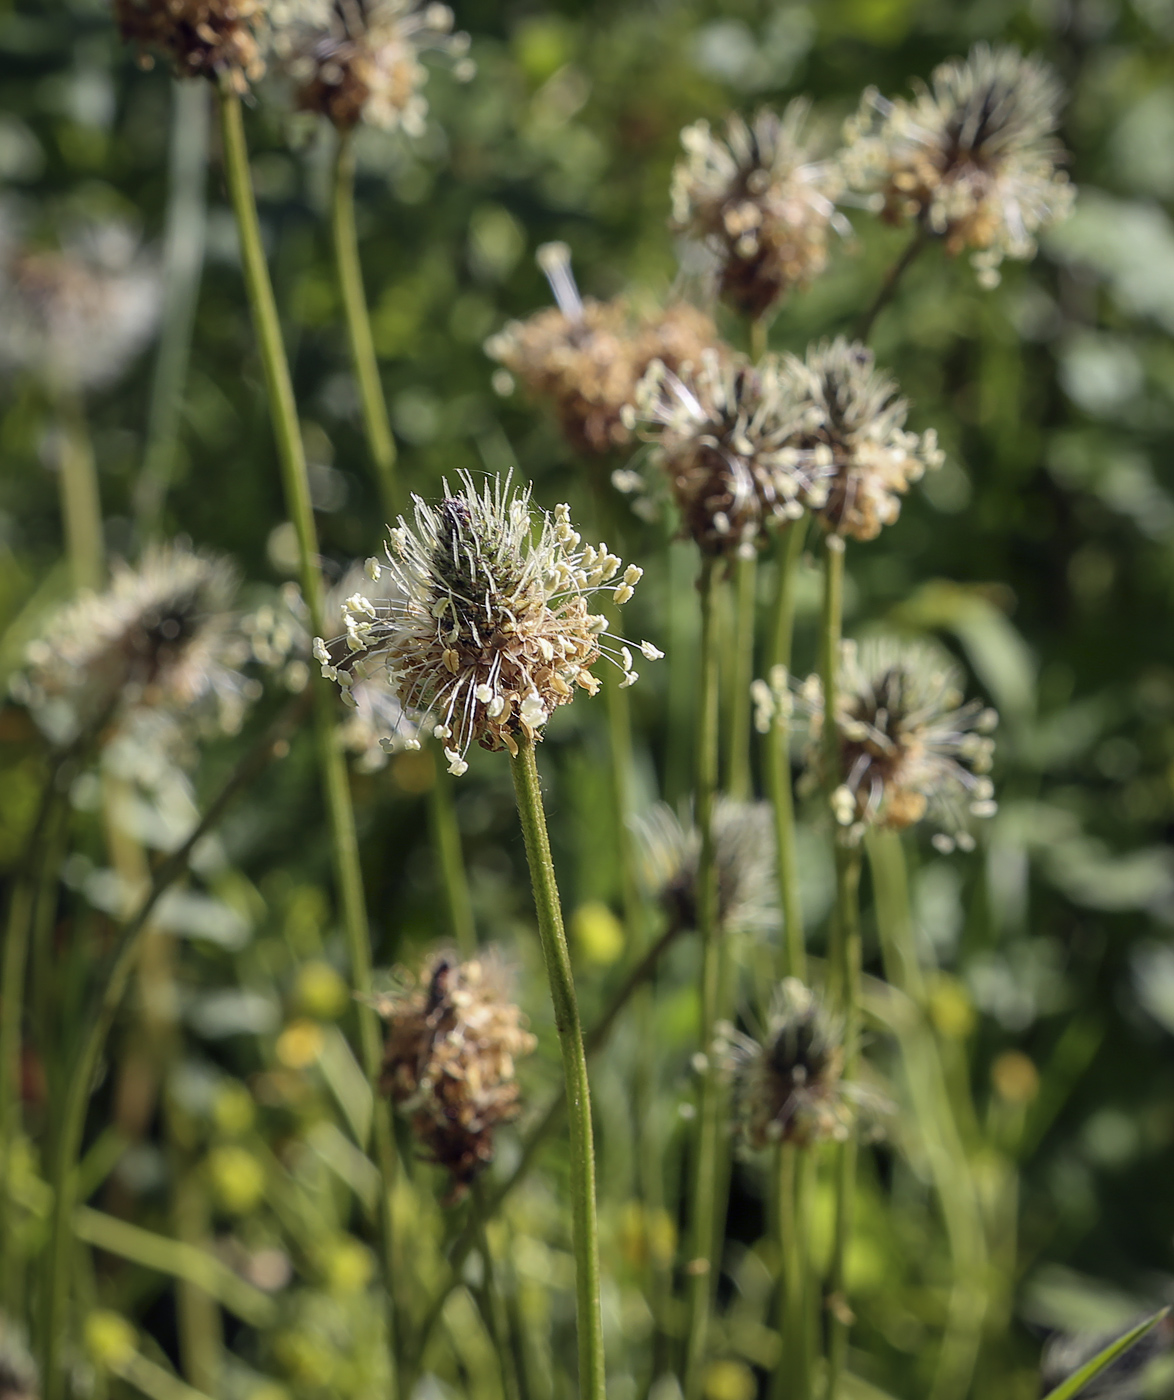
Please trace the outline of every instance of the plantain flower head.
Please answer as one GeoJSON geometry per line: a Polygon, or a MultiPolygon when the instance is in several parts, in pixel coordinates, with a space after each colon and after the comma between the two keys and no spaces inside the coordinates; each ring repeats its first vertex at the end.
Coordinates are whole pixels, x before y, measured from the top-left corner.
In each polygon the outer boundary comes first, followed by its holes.
{"type": "Polygon", "coordinates": [[[460,963],[442,955],[431,963],[421,984],[396,995],[376,999],[376,1008],[388,1023],[381,1087],[408,1118],[415,1136],[433,1161],[449,1169],[453,1180],[452,1200],[460,1198],[479,1171],[493,1159],[495,1128],[517,1116],[519,1092],[515,1077],[515,1061],[532,1052],[536,1044],[520,1009],[506,998],[502,965],[490,955],[460,963]]]}
{"type": "Polygon", "coordinates": [[[297,89],[297,107],[324,115],[341,131],[349,130],[361,122],[385,130],[401,129],[411,136],[423,134],[428,107],[422,91],[429,75],[420,58],[427,49],[453,59],[455,75],[462,80],[472,76],[468,34],[453,32],[453,11],[441,3],[416,4],[415,0],[320,0],[301,3],[274,5],[274,45],[297,89]]]}
{"type": "Polygon", "coordinates": [[[866,92],[859,112],[847,125],[843,168],[851,186],[877,194],[889,222],[917,221],[930,234],[943,238],[951,254],[971,248],[984,284],[996,285],[1003,258],[1027,259],[1035,254],[1035,233],[1069,215],[1075,192],[1061,166],[1065,153],[1054,135],[1063,90],[1049,66],[1012,48],[976,44],[965,61],[951,60],[935,69],[930,87],[920,83],[912,100],[886,101],[873,88],[866,92]]]}
{"type": "Polygon", "coordinates": [[[841,1024],[828,1014],[817,997],[796,978],[785,979],[775,994],[766,1033],[760,1042],[725,1023],[719,1030],[718,1057],[732,1083],[732,1114],[736,1130],[745,1146],[755,1151],[783,1141],[805,1147],[823,1139],[845,1140],[852,1120],[851,1086],[843,1084],[843,1032],[841,1024]]]}
{"type": "MultiPolygon", "coordinates": [[[[843,645],[837,678],[836,721],[839,734],[840,766],[832,799],[835,818],[849,840],[858,840],[869,825],[903,829],[925,820],[939,828],[933,842],[939,850],[972,849],[971,819],[990,817],[996,810],[993,786],[988,776],[995,746],[990,736],[997,723],[997,714],[977,701],[964,702],[960,669],[941,649],[928,643],[880,637],[843,645]]],[[[798,689],[797,704],[811,719],[806,784],[827,787],[821,739],[825,719],[820,679],[813,675],[798,689]]]]}
{"type": "MultiPolygon", "coordinates": [[[[553,709],[570,702],[579,688],[593,695],[601,684],[591,669],[603,656],[621,668],[624,686],[637,680],[630,646],[608,635],[606,618],[589,610],[592,596],[606,590],[617,605],[629,600],[643,570],[623,563],[604,546],[583,545],[563,505],[535,520],[529,489],[517,490],[497,478],[479,491],[465,474],[461,490],[432,507],[416,496],[413,528],[401,518],[386,547],[393,587],[387,602],[378,603],[358,592],[345,604],[346,637],[330,648],[322,638],[313,644],[325,676],[350,689],[355,664],[385,663],[387,682],[406,714],[443,742],[451,773],[466,772],[466,755],[474,740],[487,749],[517,751],[517,734],[537,742],[553,709]]],[[[649,660],[662,655],[650,642],[639,648],[649,660]]],[[[386,566],[370,561],[370,572],[378,579],[386,566]]]]}
{"type": "MultiPolygon", "coordinates": [[[[697,365],[676,373],[660,362],[654,363],[639,383],[626,418],[657,446],[654,456],[682,518],[684,531],[711,557],[751,553],[765,542],[765,525],[797,519],[807,505],[825,501],[826,454],[799,450],[795,445],[805,430],[813,431],[819,419],[813,405],[798,402],[782,361],[768,354],[757,367],[735,354],[706,350],[697,365]]],[[[643,489],[644,479],[630,471],[612,476],[620,489],[643,489]]]]}
{"type": "Polygon", "coordinates": [[[716,343],[718,335],[710,317],[681,301],[653,314],[637,315],[621,299],[604,302],[579,296],[565,243],[549,243],[539,248],[538,261],[549,281],[557,304],[521,321],[512,321],[485,343],[486,354],[500,363],[510,380],[517,378],[534,397],[551,402],[564,435],[576,450],[588,454],[606,453],[631,441],[631,433],[623,420],[622,409],[632,398],[638,380],[655,359],[674,369],[697,360],[705,348],[716,343]]]}
{"type": "Polygon", "coordinates": [[[803,134],[810,104],[797,98],[779,115],[765,108],[748,124],[736,114],[727,118],[724,139],[715,135],[705,120],[685,128],[680,136],[685,155],[673,169],[671,228],[706,245],[718,260],[721,295],[741,313],[757,319],[791,289],[807,286],[827,265],[829,227],[846,228],[833,203],[843,181],[834,163],[814,161],[803,134]]]}
{"type": "Polygon", "coordinates": [[[250,84],[260,79],[265,73],[266,0],[114,0],[114,14],[123,39],[140,47],[142,65],[149,69],[153,63],[152,50],[160,51],[170,59],[178,75],[223,80],[240,95],[247,93],[250,84]]]}

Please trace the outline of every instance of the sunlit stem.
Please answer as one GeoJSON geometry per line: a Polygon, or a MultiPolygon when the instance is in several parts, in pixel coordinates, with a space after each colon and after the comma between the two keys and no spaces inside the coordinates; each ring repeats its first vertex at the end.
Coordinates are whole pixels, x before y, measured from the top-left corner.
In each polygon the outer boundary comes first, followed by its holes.
{"type": "MultiPolygon", "coordinates": [[[[240,98],[223,84],[219,96],[224,167],[239,237],[244,278],[262,362],[287,508],[297,536],[302,589],[316,635],[324,634],[323,591],[307,469],[293,389],[262,240],[250,174],[240,98]]],[[[336,741],[335,696],[327,681],[314,675],[312,684],[317,755],[326,801],[333,859],[352,978],[360,997],[371,995],[371,963],[369,931],[352,801],[343,753],[336,741]]],[[[382,1061],[377,1014],[361,1001],[357,1008],[361,1059],[375,1096],[373,1123],[375,1159],[381,1175],[379,1222],[389,1314],[393,1392],[397,1315],[390,1303],[398,1270],[393,1244],[391,1195],[395,1172],[394,1144],[386,1104],[377,1090],[382,1061]]]]}
{"type": "Polygon", "coordinates": [[[595,1186],[595,1160],[586,1054],[550,846],[533,741],[519,733],[516,756],[511,757],[513,784],[531,879],[541,945],[553,1002],[567,1091],[573,1248],[575,1259],[579,1365],[578,1394],[582,1400],[605,1400],[606,1386],[600,1295],[600,1268],[595,1186]]]}
{"type": "Polygon", "coordinates": [[[66,545],[74,588],[101,589],[105,576],[105,553],[103,524],[96,464],[82,401],[76,394],[60,391],[55,398],[58,426],[58,460],[60,496],[66,545]]]}

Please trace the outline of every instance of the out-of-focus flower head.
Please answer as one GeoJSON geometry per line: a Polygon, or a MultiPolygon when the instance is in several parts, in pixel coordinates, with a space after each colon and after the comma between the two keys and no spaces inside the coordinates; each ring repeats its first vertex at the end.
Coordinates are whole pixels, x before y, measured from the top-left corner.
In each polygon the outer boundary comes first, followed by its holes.
{"type": "Polygon", "coordinates": [[[227,733],[239,728],[246,704],[259,688],[240,669],[250,658],[250,647],[229,609],[236,589],[236,571],[227,561],[176,542],[149,547],[137,567],[115,562],[109,588],[101,593],[85,592],[57,611],[40,637],[27,647],[25,668],[12,682],[13,696],[29,706],[40,725],[58,742],[66,741],[87,725],[109,717],[124,723],[142,710],[155,710],[189,726],[208,721],[227,733]]]}
{"type": "MultiPolygon", "coordinates": [[[[420,727],[443,741],[450,771],[459,775],[468,769],[465,757],[474,740],[487,749],[517,752],[516,735],[538,741],[552,710],[572,700],[578,687],[593,695],[601,684],[590,668],[604,655],[622,669],[624,686],[637,680],[630,646],[609,637],[604,616],[590,613],[590,596],[606,589],[618,605],[628,601],[643,571],[632,565],[620,575],[622,561],[604,546],[582,545],[564,504],[535,521],[529,493],[495,477],[478,492],[470,476],[462,475],[463,489],[432,507],[416,496],[413,530],[403,520],[391,531],[387,553],[393,585],[388,601],[379,603],[357,593],[346,602],[346,636],[330,645],[320,638],[313,643],[324,674],[349,690],[355,661],[365,668],[383,660],[389,685],[409,718],[420,715],[420,727]]],[[[639,649],[651,660],[662,654],[647,641],[639,649]]],[[[377,580],[387,566],[371,560],[368,569],[377,580]]]]}
{"type": "MultiPolygon", "coordinates": [[[[972,849],[971,819],[990,817],[996,810],[993,785],[988,777],[995,745],[991,736],[998,715],[978,701],[964,702],[961,670],[944,651],[926,642],[879,637],[843,644],[837,679],[836,719],[840,740],[840,769],[833,797],[834,816],[848,839],[857,840],[869,825],[903,829],[925,820],[940,828],[933,841],[940,850],[972,849]]],[[[811,717],[805,785],[828,787],[822,768],[823,692],[818,675],[804,681],[796,696],[798,707],[811,717]]]]}
{"type": "MultiPolygon", "coordinates": [[[[714,809],[713,826],[717,880],[717,925],[722,931],[753,932],[777,926],[778,918],[773,829],[769,807],[763,803],[747,803],[719,797],[714,809]]],[[[658,804],[632,823],[640,849],[642,878],[651,896],[662,906],[672,927],[690,931],[697,928],[697,881],[701,842],[699,830],[690,822],[684,824],[667,804],[658,804]]]]}
{"type": "Polygon", "coordinates": [[[242,96],[265,72],[264,54],[266,9],[265,0],[114,0],[115,17],[124,40],[140,47],[140,64],[149,69],[153,63],[153,50],[165,54],[181,77],[202,77],[225,81],[242,96]]]}
{"type": "Polygon", "coordinates": [[[637,381],[655,359],[674,369],[699,360],[702,350],[717,343],[717,332],[710,318],[686,302],[678,302],[659,312],[637,315],[622,299],[603,302],[579,296],[566,244],[552,243],[541,246],[537,257],[558,303],[524,320],[511,322],[486,342],[485,351],[535,396],[551,402],[563,432],[575,450],[590,454],[605,453],[630,442],[632,433],[622,420],[622,409],[631,401],[637,381]]]}
{"type": "Polygon", "coordinates": [[[1036,232],[1068,216],[1075,194],[1061,166],[1066,154],[1054,136],[1063,90],[1049,66],[1012,48],[976,44],[966,60],[942,63],[932,74],[932,86],[918,84],[914,100],[888,101],[869,88],[858,113],[846,126],[842,163],[847,180],[854,188],[877,193],[889,222],[919,221],[930,234],[943,238],[951,254],[970,247],[985,285],[998,284],[998,266],[1005,257],[1024,259],[1034,255],[1036,232]]]}
{"type": "Polygon", "coordinates": [[[123,226],[114,223],[89,228],[58,249],[43,249],[22,245],[9,228],[0,228],[0,372],[27,371],[52,390],[76,391],[103,387],[117,380],[154,334],[161,306],[161,283],[155,262],[139,250],[134,236],[123,226]]]}
{"type": "Polygon", "coordinates": [[[432,962],[420,984],[399,994],[376,999],[376,1009],[389,1022],[381,1087],[408,1118],[417,1138],[432,1160],[451,1171],[455,1200],[493,1156],[495,1127],[516,1117],[519,1090],[515,1077],[515,1061],[536,1048],[521,1010],[507,998],[502,964],[490,954],[461,963],[443,955],[432,962]]]}
{"type": "Polygon", "coordinates": [[[765,1036],[760,1042],[726,1023],[720,1026],[716,1054],[733,1083],[732,1112],[736,1129],[745,1145],[755,1151],[783,1141],[805,1147],[821,1140],[846,1138],[852,1117],[851,1087],[843,1083],[843,1026],[825,1010],[818,998],[796,978],[785,979],[775,994],[765,1036]]]}
{"type": "MultiPolygon", "coordinates": [[[[655,361],[638,385],[624,419],[657,446],[654,454],[681,515],[685,531],[708,556],[743,554],[765,544],[765,524],[789,521],[802,515],[805,504],[823,503],[829,466],[825,455],[795,448],[804,430],[814,431],[818,418],[812,404],[799,402],[778,357],[766,356],[756,367],[740,356],[712,349],[704,351],[698,364],[676,373],[655,361]]],[[[613,474],[613,482],[622,490],[642,489],[646,484],[638,473],[625,471],[613,474]]]]}
{"type": "Polygon", "coordinates": [[[36,1366],[23,1337],[13,1322],[4,1314],[0,1312],[0,1400],[36,1400],[40,1392],[36,1366]]]}
{"type": "Polygon", "coordinates": [[[468,34],[453,31],[453,11],[441,3],[416,4],[416,0],[283,0],[270,8],[274,47],[297,87],[296,102],[301,109],[323,114],[340,130],[348,130],[361,122],[386,130],[401,129],[411,136],[423,134],[428,107],[421,90],[429,77],[420,55],[428,49],[453,59],[458,79],[472,77],[468,34]]]}
{"type": "Polygon", "coordinates": [[[900,516],[900,496],[929,468],[937,468],[944,459],[932,428],[920,435],[905,430],[908,402],[899,396],[894,379],[876,368],[873,352],[860,344],[839,338],[810,347],[804,360],[789,355],[781,364],[779,394],[790,401],[798,427],[789,440],[790,451],[817,489],[808,491],[803,499],[831,534],[871,540],[900,516]]]}
{"type": "Polygon", "coordinates": [[[796,98],[780,116],[767,108],[760,111],[749,124],[735,114],[727,118],[724,140],[714,134],[706,120],[685,128],[680,137],[686,154],[673,169],[671,228],[704,243],[717,256],[721,296],[744,315],[759,318],[791,289],[804,287],[826,267],[829,226],[847,227],[833,205],[843,181],[836,163],[814,161],[803,134],[810,103],[796,98]]]}

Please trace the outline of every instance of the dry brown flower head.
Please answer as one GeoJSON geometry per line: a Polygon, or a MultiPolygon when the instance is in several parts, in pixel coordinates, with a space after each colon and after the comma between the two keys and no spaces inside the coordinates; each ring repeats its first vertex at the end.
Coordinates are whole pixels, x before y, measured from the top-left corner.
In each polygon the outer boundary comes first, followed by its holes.
{"type": "Polygon", "coordinates": [[[141,47],[140,64],[149,68],[153,63],[152,49],[166,54],[181,77],[203,77],[225,81],[240,95],[265,74],[265,63],[261,39],[266,13],[265,0],[114,0],[115,17],[124,39],[141,47]]]}

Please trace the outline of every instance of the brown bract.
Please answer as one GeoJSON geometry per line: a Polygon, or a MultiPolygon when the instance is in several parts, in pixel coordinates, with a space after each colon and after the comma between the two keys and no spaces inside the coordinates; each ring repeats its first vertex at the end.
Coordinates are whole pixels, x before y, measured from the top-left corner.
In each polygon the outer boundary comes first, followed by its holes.
{"type": "Polygon", "coordinates": [[[149,50],[159,50],[170,58],[180,76],[223,78],[241,95],[265,73],[265,63],[257,33],[264,19],[265,8],[261,0],[115,0],[115,16],[124,40],[140,45],[144,51],[140,60],[147,68],[154,62],[149,50]]]}

